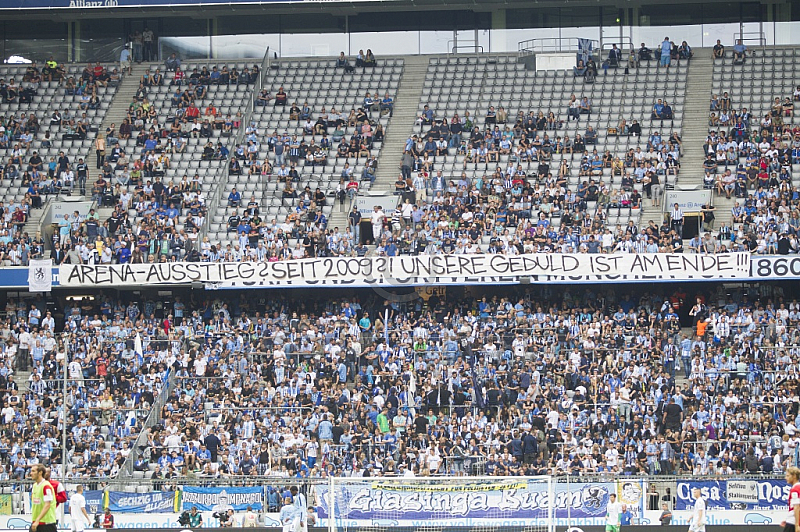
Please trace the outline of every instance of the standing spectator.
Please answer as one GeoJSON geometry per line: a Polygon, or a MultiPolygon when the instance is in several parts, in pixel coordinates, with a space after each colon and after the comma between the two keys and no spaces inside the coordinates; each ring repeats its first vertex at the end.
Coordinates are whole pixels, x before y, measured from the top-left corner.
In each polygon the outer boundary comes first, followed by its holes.
{"type": "Polygon", "coordinates": [[[145,27],[142,34],[143,48],[143,60],[148,62],[154,60],[156,55],[154,50],[155,40],[154,32],[147,27],[145,27]]]}
{"type": "Polygon", "coordinates": [[[143,41],[142,34],[137,30],[133,35],[131,39],[133,50],[133,60],[137,63],[141,63],[142,59],[143,41]]]}
{"type": "Polygon", "coordinates": [[[381,207],[376,205],[373,210],[371,220],[373,231],[373,241],[376,245],[380,242],[380,238],[382,233],[384,221],[386,216],[384,212],[381,207]]]}
{"type": "Polygon", "coordinates": [[[660,66],[668,68],[670,65],[671,53],[672,45],[669,39],[669,37],[665,37],[661,44],[660,66]]]}
{"type": "Polygon", "coordinates": [[[361,215],[356,205],[354,205],[352,211],[348,217],[349,224],[355,241],[360,243],[360,235],[361,215]]]}
{"type": "Polygon", "coordinates": [[[678,203],[674,203],[673,209],[670,213],[670,220],[671,228],[676,231],[678,235],[682,238],[682,234],[684,221],[684,214],[678,203]]]}
{"type": "Polygon", "coordinates": [[[129,75],[132,73],[131,54],[130,50],[126,45],[123,49],[120,54],[120,70],[123,74],[126,70],[129,75]]]}

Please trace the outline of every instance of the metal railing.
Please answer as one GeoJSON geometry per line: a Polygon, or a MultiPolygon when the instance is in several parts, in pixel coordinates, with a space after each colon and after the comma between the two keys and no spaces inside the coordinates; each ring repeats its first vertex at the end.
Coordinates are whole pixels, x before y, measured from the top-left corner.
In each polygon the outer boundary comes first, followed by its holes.
{"type": "Polygon", "coordinates": [[[133,448],[126,458],[125,461],[120,469],[121,473],[128,476],[132,475],[134,463],[140,454],[140,449],[144,447],[147,442],[147,437],[149,430],[160,421],[162,409],[171,395],[176,383],[175,372],[171,370],[166,384],[156,398],[148,416],[142,425],[134,443],[133,448]]]}
{"type": "Polygon", "coordinates": [[[484,53],[484,47],[476,41],[472,40],[467,41],[457,40],[449,40],[447,46],[448,52],[451,54],[457,54],[459,49],[463,49],[468,51],[470,53],[480,54],[484,53]],[[463,42],[467,44],[459,44],[463,42]]]}
{"type": "MultiPolygon", "coordinates": [[[[313,486],[330,484],[329,478],[302,478],[271,475],[251,475],[246,477],[236,476],[212,478],[183,477],[172,479],[159,479],[129,478],[121,479],[93,478],[71,479],[66,481],[66,489],[73,490],[79,483],[92,490],[100,490],[134,492],[142,490],[153,491],[162,491],[168,487],[180,489],[187,486],[219,487],[238,486],[261,486],[267,491],[293,486],[297,486],[307,494],[313,486]]],[[[662,475],[654,476],[645,474],[629,475],[614,473],[595,473],[583,472],[579,477],[564,475],[552,476],[553,483],[563,485],[585,483],[615,481],[626,478],[637,479],[646,479],[650,485],[655,485],[660,496],[665,496],[668,488],[671,497],[677,497],[677,485],[680,481],[725,480],[717,475],[662,475]]],[[[16,493],[30,490],[32,483],[28,480],[12,481],[0,481],[0,491],[16,493]]],[[[746,480],[783,480],[783,475],[764,475],[734,474],[731,478],[746,480]]],[[[431,475],[432,478],[452,478],[454,475],[431,475]]]]}
{"type": "Polygon", "coordinates": [[[750,32],[737,32],[733,34],[733,41],[734,45],[740,39],[746,46],[749,42],[755,46],[764,48],[768,45],[766,36],[764,32],[756,31],[752,31],[750,32]]]}
{"type": "MultiPolygon", "coordinates": [[[[539,53],[572,52],[576,53],[582,50],[580,44],[582,39],[571,37],[553,37],[551,38],[539,38],[522,41],[518,43],[518,55],[523,56],[539,53]]],[[[588,39],[584,41],[591,44],[591,51],[593,54],[600,50],[600,40],[588,39]]]]}

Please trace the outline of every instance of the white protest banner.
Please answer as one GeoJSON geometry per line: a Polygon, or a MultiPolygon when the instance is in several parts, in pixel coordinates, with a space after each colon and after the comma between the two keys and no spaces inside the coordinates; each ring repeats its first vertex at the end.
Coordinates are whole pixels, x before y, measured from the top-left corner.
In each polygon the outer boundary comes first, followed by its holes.
{"type": "Polygon", "coordinates": [[[757,481],[737,480],[728,480],[726,490],[728,502],[740,502],[758,504],[759,502],[759,490],[757,481]]]}
{"type": "Polygon", "coordinates": [[[751,257],[751,277],[756,280],[773,279],[795,279],[800,277],[800,256],[796,255],[786,256],[776,256],[755,256],[751,257]]]}
{"type": "Polygon", "coordinates": [[[49,292],[52,288],[52,259],[37,259],[35,260],[30,260],[28,278],[28,288],[30,292],[49,292]]]}
{"type": "Polygon", "coordinates": [[[651,282],[685,280],[740,279],[748,277],[750,272],[749,253],[730,253],[714,255],[679,254],[534,254],[513,256],[493,254],[303,259],[290,261],[225,263],[183,262],[152,264],[86,265],[61,265],[59,272],[59,286],[64,287],[87,287],[165,285],[185,285],[193,282],[212,283],[218,288],[347,286],[357,287],[479,284],[517,284],[523,282],[584,282],[629,281],[651,282]]]}

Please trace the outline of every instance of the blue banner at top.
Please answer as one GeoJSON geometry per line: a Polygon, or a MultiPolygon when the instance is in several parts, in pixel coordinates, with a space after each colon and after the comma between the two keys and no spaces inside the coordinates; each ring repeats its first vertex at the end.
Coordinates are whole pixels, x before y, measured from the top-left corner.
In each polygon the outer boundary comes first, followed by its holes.
{"type": "Polygon", "coordinates": [[[692,510],[695,501],[692,496],[693,488],[699,488],[708,509],[761,510],[786,508],[790,487],[784,480],[744,480],[733,479],[725,481],[678,481],[677,486],[677,495],[676,510],[692,510]]]}
{"type": "Polygon", "coordinates": [[[254,510],[259,511],[263,509],[264,491],[262,487],[226,487],[225,488],[185,486],[182,492],[182,510],[190,510],[193,506],[202,511],[222,511],[231,508],[236,511],[245,511],[249,505],[254,510]]]}
{"type": "Polygon", "coordinates": [[[174,491],[139,493],[119,492],[111,491],[106,494],[106,504],[112,513],[152,513],[175,512],[179,510],[178,503],[179,499],[178,492],[174,491]]]}

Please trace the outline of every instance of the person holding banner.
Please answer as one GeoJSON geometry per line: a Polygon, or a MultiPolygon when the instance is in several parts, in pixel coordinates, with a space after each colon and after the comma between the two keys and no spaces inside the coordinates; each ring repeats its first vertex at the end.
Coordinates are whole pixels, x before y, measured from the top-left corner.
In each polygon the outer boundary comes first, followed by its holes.
{"type": "Polygon", "coordinates": [[[781,524],[785,532],[798,532],[798,523],[800,523],[800,468],[796,467],[787,467],[785,475],[785,480],[791,487],[788,500],[789,514],[786,519],[781,524]]]}
{"type": "Polygon", "coordinates": [[[289,495],[284,498],[284,503],[279,512],[279,518],[283,528],[283,532],[296,532],[296,508],[292,503],[292,499],[289,495]]]}
{"type": "Polygon", "coordinates": [[[706,518],[706,506],[705,501],[702,497],[700,488],[696,487],[692,489],[692,495],[695,500],[693,511],[689,523],[689,532],[705,532],[706,518]]]}
{"type": "Polygon", "coordinates": [[[290,491],[294,507],[295,507],[294,526],[291,532],[306,532],[308,519],[306,499],[305,495],[301,492],[299,490],[297,486],[291,486],[290,491]]]}

